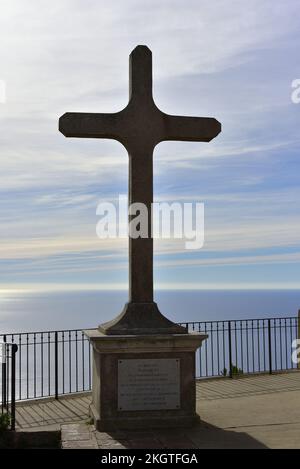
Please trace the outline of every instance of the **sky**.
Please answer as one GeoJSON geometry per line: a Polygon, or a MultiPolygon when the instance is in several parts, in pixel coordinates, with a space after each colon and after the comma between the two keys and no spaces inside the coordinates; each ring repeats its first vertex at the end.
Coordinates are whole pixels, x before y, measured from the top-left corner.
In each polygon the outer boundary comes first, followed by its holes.
{"type": "Polygon", "coordinates": [[[154,201],[204,202],[205,206],[205,241],[203,249],[186,251],[182,240],[155,240],[155,287],[159,289],[238,288],[300,288],[300,184],[299,135],[300,105],[292,102],[292,81],[300,77],[299,58],[299,1],[250,0],[246,2],[231,0],[196,1],[76,0],[0,0],[0,81],[5,84],[6,95],[0,107],[0,289],[108,289],[127,288],[128,266],[127,242],[123,239],[99,239],[96,235],[96,209],[99,202],[116,200],[120,194],[127,194],[128,156],[120,143],[106,140],[66,139],[58,130],[58,117],[67,112],[116,112],[125,107],[128,100],[128,55],[137,44],[145,44],[152,50],[154,98],[158,107],[169,114],[216,117],[222,124],[222,133],[211,143],[163,142],[154,149],[154,201]]]}

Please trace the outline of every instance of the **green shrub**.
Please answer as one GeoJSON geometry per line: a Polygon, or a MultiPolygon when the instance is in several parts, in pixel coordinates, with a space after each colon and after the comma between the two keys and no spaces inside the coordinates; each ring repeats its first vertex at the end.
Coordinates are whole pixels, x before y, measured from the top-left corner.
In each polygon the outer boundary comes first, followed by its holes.
{"type": "MultiPolygon", "coordinates": [[[[242,375],[243,373],[243,369],[239,368],[235,365],[232,364],[231,367],[232,371],[232,375],[235,376],[242,375]]],[[[229,375],[230,371],[225,368],[221,371],[221,375],[225,377],[229,375]]]]}
{"type": "Polygon", "coordinates": [[[0,432],[6,431],[9,428],[11,420],[10,415],[9,413],[4,413],[0,414],[0,432]]]}

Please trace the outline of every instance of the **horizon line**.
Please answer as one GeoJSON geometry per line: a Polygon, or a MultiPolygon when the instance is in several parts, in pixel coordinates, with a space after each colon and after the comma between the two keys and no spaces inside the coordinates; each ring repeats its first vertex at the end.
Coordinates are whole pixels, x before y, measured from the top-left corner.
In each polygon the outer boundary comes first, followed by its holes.
{"type": "MultiPolygon", "coordinates": [[[[128,285],[119,283],[111,284],[53,284],[18,284],[10,285],[6,284],[0,285],[0,297],[4,294],[39,293],[55,292],[88,291],[110,292],[113,291],[128,291],[128,285]]],[[[274,284],[247,283],[243,284],[202,284],[188,283],[190,284],[174,283],[166,284],[161,283],[154,287],[156,291],[172,291],[176,290],[185,291],[222,291],[263,290],[300,290],[300,284],[296,283],[278,284],[272,283],[274,284]]]]}

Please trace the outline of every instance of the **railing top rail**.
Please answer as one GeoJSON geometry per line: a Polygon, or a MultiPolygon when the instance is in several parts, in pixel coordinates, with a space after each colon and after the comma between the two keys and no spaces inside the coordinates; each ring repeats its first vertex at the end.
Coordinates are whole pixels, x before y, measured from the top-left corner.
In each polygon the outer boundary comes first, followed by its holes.
{"type": "Polygon", "coordinates": [[[274,317],[254,318],[230,319],[219,320],[199,321],[182,321],[178,324],[190,325],[197,324],[214,324],[218,323],[220,324],[232,322],[231,323],[237,322],[236,323],[244,322],[265,321],[272,320],[270,321],[281,320],[291,320],[293,319],[298,320],[298,316],[288,316],[286,317],[274,317]]]}
{"type": "MultiPolygon", "coordinates": [[[[285,316],[281,317],[275,317],[253,318],[231,319],[222,320],[196,321],[180,321],[179,324],[183,325],[190,326],[198,324],[222,324],[235,323],[265,321],[277,321],[282,320],[280,321],[293,320],[298,320],[298,316],[285,316]]],[[[35,334],[43,334],[66,333],[72,333],[81,332],[85,329],[97,329],[94,327],[89,328],[51,330],[37,331],[13,332],[9,332],[0,334],[0,340],[6,337],[23,336],[27,336],[35,334]]]]}
{"type": "Polygon", "coordinates": [[[90,327],[92,328],[71,329],[52,330],[36,331],[15,332],[8,332],[0,334],[0,340],[2,337],[11,336],[9,337],[18,336],[24,336],[36,334],[47,334],[62,333],[83,332],[83,330],[88,329],[90,330],[94,329],[98,329],[94,327],[90,327]]]}

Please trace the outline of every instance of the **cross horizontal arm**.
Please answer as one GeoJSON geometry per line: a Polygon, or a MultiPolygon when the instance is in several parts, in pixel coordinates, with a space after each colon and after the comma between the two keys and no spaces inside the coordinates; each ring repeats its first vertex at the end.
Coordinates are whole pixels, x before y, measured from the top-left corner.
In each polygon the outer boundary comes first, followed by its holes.
{"type": "Polygon", "coordinates": [[[175,116],[164,114],[164,140],[188,141],[209,142],[221,132],[221,125],[215,118],[195,117],[175,116]]]}
{"type": "Polygon", "coordinates": [[[118,130],[118,113],[65,113],[59,120],[59,130],[63,135],[67,137],[90,138],[98,138],[119,139],[118,130]]]}

